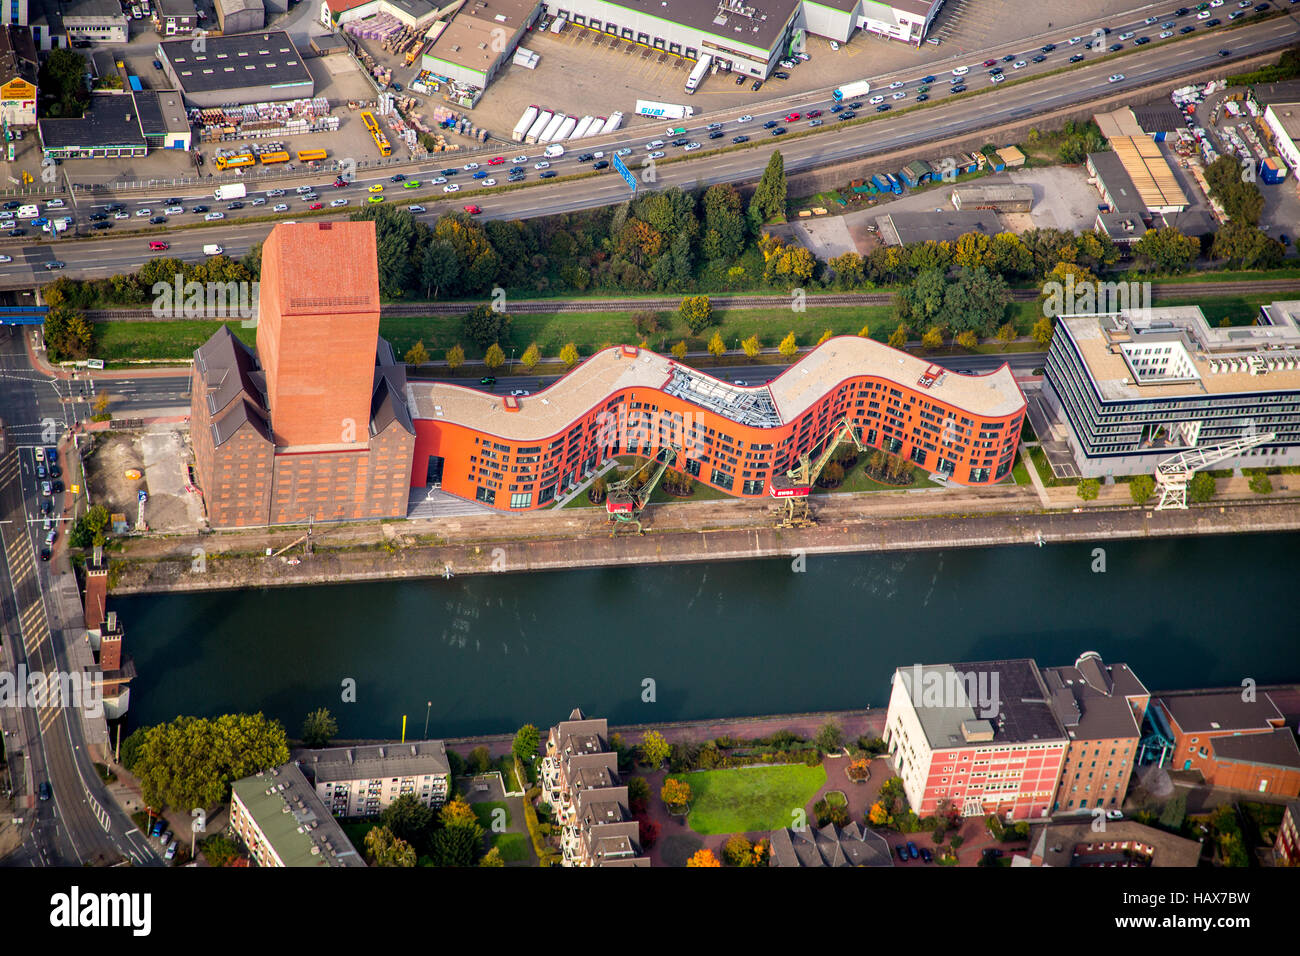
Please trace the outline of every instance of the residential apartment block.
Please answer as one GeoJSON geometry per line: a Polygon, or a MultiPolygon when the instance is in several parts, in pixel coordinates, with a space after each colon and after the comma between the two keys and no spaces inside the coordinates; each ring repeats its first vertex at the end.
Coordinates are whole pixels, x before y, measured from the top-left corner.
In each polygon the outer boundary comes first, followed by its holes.
{"type": "Polygon", "coordinates": [[[262,867],[365,867],[365,863],[295,764],[290,763],[234,782],[230,807],[230,825],[243,841],[253,861],[262,867]]]}
{"type": "Polygon", "coordinates": [[[1125,308],[1115,312],[1063,316],[1058,320],[1045,367],[1044,398],[1066,433],[1076,466],[1083,477],[1152,473],[1159,461],[1187,449],[1272,431],[1276,439],[1216,466],[1222,468],[1300,464],[1300,299],[1263,305],[1255,326],[1211,329],[1199,307],[1125,308]]]}
{"type": "Polygon", "coordinates": [[[963,817],[994,814],[1010,822],[1046,818],[1053,804],[1070,739],[1051,705],[1049,692],[1033,660],[1018,660],[901,668],[894,675],[884,738],[912,809],[921,817],[935,815],[943,805],[958,807],[963,817]]]}
{"type": "Polygon", "coordinates": [[[649,866],[649,861],[642,854],[639,837],[639,825],[630,812],[627,787],[619,782],[617,754],[610,749],[607,722],[604,718],[590,719],[576,708],[568,719],[549,729],[541,768],[542,798],[553,810],[557,826],[561,828],[562,864],[566,866],[649,866]]]}
{"type": "Polygon", "coordinates": [[[1141,727],[1150,699],[1149,692],[1126,664],[1106,665],[1098,653],[1088,652],[1080,656],[1072,667],[1048,667],[1041,671],[1050,695],[1051,706],[1070,739],[1052,812],[1066,812],[1100,808],[1113,809],[1122,805],[1127,791],[1141,737],[1141,727]]]}
{"type": "Polygon", "coordinates": [[[1282,865],[1295,867],[1300,865],[1300,800],[1291,800],[1285,809],[1274,846],[1276,860],[1282,865]]]}
{"type": "Polygon", "coordinates": [[[375,816],[401,796],[414,795],[426,806],[441,807],[446,801],[450,790],[451,772],[444,741],[426,740],[397,744],[335,748],[307,751],[300,760],[314,781],[316,795],[335,817],[375,816]]]}

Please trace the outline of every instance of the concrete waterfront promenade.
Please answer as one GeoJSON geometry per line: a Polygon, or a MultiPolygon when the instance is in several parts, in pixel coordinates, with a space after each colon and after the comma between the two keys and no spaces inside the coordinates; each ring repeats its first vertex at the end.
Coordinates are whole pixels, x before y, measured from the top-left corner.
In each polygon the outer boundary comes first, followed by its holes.
{"type": "Polygon", "coordinates": [[[260,529],[233,533],[127,539],[113,590],[116,594],[214,590],[433,577],[455,574],[556,570],[622,565],[703,562],[886,551],[1077,542],[1300,530],[1300,504],[1286,492],[1267,500],[1229,497],[1181,512],[1119,506],[1116,498],[1128,490],[1118,485],[1096,502],[1082,504],[1071,488],[1045,489],[1057,510],[1044,511],[1036,490],[1026,486],[1001,486],[984,489],[945,489],[818,496],[814,499],[820,524],[812,529],[774,530],[771,503],[733,499],[654,506],[648,509],[648,534],[610,537],[604,509],[588,508],[524,515],[488,515],[316,528],[313,554],[290,564],[303,551],[300,545],[279,558],[265,557],[302,537],[306,528],[260,529]],[[195,561],[195,549],[202,549],[204,561],[195,561]]]}

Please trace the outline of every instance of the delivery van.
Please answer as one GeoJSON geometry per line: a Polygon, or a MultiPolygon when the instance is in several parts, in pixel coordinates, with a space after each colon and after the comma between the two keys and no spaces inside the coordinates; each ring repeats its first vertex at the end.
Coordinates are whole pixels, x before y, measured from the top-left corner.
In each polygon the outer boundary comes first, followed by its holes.
{"type": "Polygon", "coordinates": [[[203,247],[203,253],[208,256],[215,256],[223,254],[223,246],[216,244],[205,244],[203,247]]]}
{"type": "Polygon", "coordinates": [[[26,204],[19,207],[17,213],[18,218],[23,219],[34,219],[39,217],[39,207],[34,204],[26,204]]]}

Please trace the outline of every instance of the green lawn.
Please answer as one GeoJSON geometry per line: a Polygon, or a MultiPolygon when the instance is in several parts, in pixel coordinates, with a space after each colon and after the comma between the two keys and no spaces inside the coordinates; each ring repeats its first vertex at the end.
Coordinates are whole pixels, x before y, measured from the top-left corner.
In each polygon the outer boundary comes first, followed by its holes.
{"type": "Polygon", "coordinates": [[[814,488],[813,495],[820,495],[851,492],[889,491],[908,489],[943,487],[929,480],[930,471],[913,466],[913,483],[906,486],[891,485],[874,480],[865,473],[865,463],[860,459],[838,487],[829,491],[823,488],[814,488]]]}
{"type": "Polygon", "coordinates": [[[491,845],[497,848],[502,858],[506,863],[526,861],[530,859],[530,852],[529,839],[525,834],[517,833],[500,833],[493,836],[491,845]]]}
{"type": "Polygon", "coordinates": [[[691,829],[700,834],[722,834],[780,829],[789,826],[795,821],[794,812],[803,808],[826,781],[825,768],[791,765],[787,766],[745,768],[687,773],[682,777],[693,790],[688,822],[691,829]]]}
{"type": "MultiPolygon", "coordinates": [[[[174,359],[190,359],[193,352],[223,324],[217,321],[177,320],[164,322],[124,322],[100,323],[95,325],[95,357],[110,361],[174,359]]],[[[239,320],[228,323],[236,336],[248,344],[254,344],[256,328],[243,328],[239,320]]]]}
{"type": "Polygon", "coordinates": [[[1031,485],[1032,481],[1022,458],[1020,454],[1016,454],[1015,464],[1012,470],[1013,479],[1016,484],[1021,485],[1031,485]]]}
{"type": "Polygon", "coordinates": [[[492,834],[493,815],[497,809],[505,813],[504,821],[507,828],[510,823],[510,816],[507,803],[499,801],[488,801],[470,804],[479,823],[487,831],[492,834]]]}

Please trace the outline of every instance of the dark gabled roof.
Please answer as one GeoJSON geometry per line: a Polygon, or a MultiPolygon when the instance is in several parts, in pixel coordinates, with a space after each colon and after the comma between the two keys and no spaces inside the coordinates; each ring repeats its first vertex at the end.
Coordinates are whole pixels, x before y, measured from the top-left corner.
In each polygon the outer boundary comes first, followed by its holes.
{"type": "Polygon", "coordinates": [[[1214,758],[1291,769],[1300,769],[1300,749],[1297,745],[1295,736],[1290,729],[1281,728],[1269,733],[1256,733],[1212,738],[1210,742],[1214,758]]]}
{"type": "Polygon", "coordinates": [[[789,828],[773,832],[771,836],[772,857],[769,865],[783,867],[819,867],[892,866],[892,855],[887,841],[877,833],[853,823],[841,829],[832,823],[819,829],[797,831],[789,828]]]}
{"type": "Polygon", "coordinates": [[[219,447],[232,437],[246,424],[254,428],[260,436],[269,442],[272,440],[267,421],[260,409],[255,408],[242,394],[240,400],[218,419],[214,419],[211,425],[215,447],[219,447]]]}
{"type": "Polygon", "coordinates": [[[1140,729],[1129,698],[1147,698],[1148,690],[1125,664],[1107,665],[1096,653],[1088,652],[1080,657],[1072,667],[1051,667],[1043,669],[1042,674],[1051,696],[1052,708],[1072,739],[1108,739],[1140,736],[1140,729]]]}
{"type": "Polygon", "coordinates": [[[202,383],[202,399],[207,405],[215,446],[219,447],[237,433],[243,425],[250,424],[266,441],[271,441],[265,394],[265,376],[252,349],[236,338],[227,325],[223,325],[194,354],[194,364],[202,383]]]}
{"type": "Polygon", "coordinates": [[[415,431],[406,397],[406,365],[397,363],[390,343],[381,337],[378,341],[370,417],[370,435],[379,435],[395,421],[409,434],[414,435],[415,431]]]}

